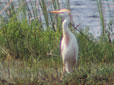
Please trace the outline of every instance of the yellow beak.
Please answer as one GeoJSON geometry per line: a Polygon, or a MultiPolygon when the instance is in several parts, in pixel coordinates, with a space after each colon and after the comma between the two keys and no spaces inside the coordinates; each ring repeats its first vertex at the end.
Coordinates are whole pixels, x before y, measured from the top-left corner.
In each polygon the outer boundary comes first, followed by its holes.
{"type": "Polygon", "coordinates": [[[51,13],[57,14],[61,13],[61,11],[51,11],[51,13]]]}

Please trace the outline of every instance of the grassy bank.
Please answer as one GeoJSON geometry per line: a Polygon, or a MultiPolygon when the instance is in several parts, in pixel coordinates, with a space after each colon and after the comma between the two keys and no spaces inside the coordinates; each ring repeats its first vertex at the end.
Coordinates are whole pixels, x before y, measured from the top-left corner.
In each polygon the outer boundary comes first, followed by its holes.
{"type": "Polygon", "coordinates": [[[93,84],[91,85],[97,84],[104,85],[108,84],[109,85],[113,85],[114,83],[114,67],[114,63],[109,63],[95,62],[89,61],[85,63],[82,64],[80,60],[79,60],[78,64],[79,64],[76,70],[71,74],[66,74],[62,81],[60,78],[62,69],[62,65],[60,57],[50,57],[52,58],[45,59],[38,61],[34,59],[33,60],[28,62],[26,61],[22,61],[18,60],[7,62],[1,62],[0,65],[0,74],[1,72],[0,79],[0,84],[4,84],[21,85],[55,85],[61,84],[62,85],[85,85],[85,84],[89,85],[93,84]]]}
{"type": "Polygon", "coordinates": [[[3,84],[25,85],[29,85],[27,84],[34,85],[43,84],[43,85],[47,84],[51,85],[56,84],[64,84],[62,85],[69,84],[71,85],[76,84],[90,84],[88,85],[95,84],[110,84],[114,83],[113,81],[114,77],[114,69],[113,71],[114,65],[114,61],[113,57],[114,53],[114,44],[106,41],[104,41],[104,37],[102,40],[102,38],[97,41],[94,40],[93,36],[87,32],[81,31],[86,35],[84,36],[76,32],[76,36],[78,40],[79,46],[79,55],[78,66],[75,71],[71,74],[66,74],[64,79],[61,82],[60,77],[62,69],[62,61],[60,56],[59,45],[60,40],[61,36],[62,36],[60,31],[53,31],[50,29],[43,31],[39,28],[41,28],[37,21],[33,21],[32,23],[28,25],[26,20],[22,21],[23,22],[15,21],[13,17],[7,25],[3,25],[0,31],[0,58],[0,74],[1,72],[0,79],[0,83],[3,84]],[[90,41],[86,39],[86,37],[90,39],[90,41]]]}

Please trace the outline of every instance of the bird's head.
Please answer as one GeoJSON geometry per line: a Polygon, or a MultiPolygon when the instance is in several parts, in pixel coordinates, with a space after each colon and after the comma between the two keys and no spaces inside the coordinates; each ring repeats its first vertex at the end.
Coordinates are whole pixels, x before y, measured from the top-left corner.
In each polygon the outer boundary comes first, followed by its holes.
{"type": "Polygon", "coordinates": [[[65,18],[69,16],[70,18],[71,16],[71,14],[69,13],[71,13],[69,9],[60,9],[62,10],[51,11],[51,13],[60,15],[61,17],[65,18]]]}

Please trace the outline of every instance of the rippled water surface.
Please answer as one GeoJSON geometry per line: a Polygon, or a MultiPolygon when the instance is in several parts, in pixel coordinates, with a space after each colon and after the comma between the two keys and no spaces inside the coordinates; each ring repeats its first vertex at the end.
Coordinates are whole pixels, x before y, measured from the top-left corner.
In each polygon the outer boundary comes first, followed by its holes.
{"type": "MultiPolygon", "coordinates": [[[[80,24],[82,28],[85,27],[89,27],[90,31],[96,36],[100,35],[101,31],[100,31],[101,29],[101,25],[99,15],[98,9],[97,2],[96,0],[71,0],[70,2],[71,10],[72,8],[72,13],[75,24],[80,24]]],[[[108,24],[110,20],[114,18],[114,4],[113,0],[103,0],[103,9],[105,21],[106,24],[108,24]]]]}

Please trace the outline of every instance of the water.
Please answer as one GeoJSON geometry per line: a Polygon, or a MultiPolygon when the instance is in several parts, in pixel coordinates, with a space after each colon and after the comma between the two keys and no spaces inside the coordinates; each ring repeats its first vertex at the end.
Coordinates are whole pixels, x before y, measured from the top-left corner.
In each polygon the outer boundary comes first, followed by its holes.
{"type": "MultiPolygon", "coordinates": [[[[98,9],[97,2],[96,0],[72,0],[70,1],[70,5],[72,12],[73,20],[76,25],[79,24],[80,24],[80,28],[84,28],[89,27],[91,33],[96,37],[100,36],[101,34],[101,30],[102,26],[101,28],[101,23],[100,21],[98,9]]],[[[103,0],[103,9],[106,26],[110,21],[110,20],[114,18],[114,5],[113,0],[103,0]],[[110,9],[110,13],[109,11],[110,9]]],[[[65,6],[66,5],[62,5],[63,9],[65,6]]]]}
{"type": "MultiPolygon", "coordinates": [[[[101,32],[102,29],[100,20],[99,15],[98,9],[97,2],[96,0],[70,0],[70,5],[72,13],[73,20],[75,24],[76,25],[80,24],[80,28],[84,28],[89,27],[89,31],[96,37],[100,36],[101,32]]],[[[103,0],[103,8],[105,21],[106,25],[110,22],[110,20],[114,18],[114,0],[103,0]]],[[[61,4],[61,8],[66,8],[65,0],[59,0],[61,4]]],[[[51,0],[47,0],[47,3],[49,4],[48,2],[51,0]]],[[[0,0],[3,1],[8,1],[6,0],[0,0]]],[[[16,3],[17,0],[15,0],[16,3]]],[[[26,0],[28,1],[30,0],[26,0]]]]}

